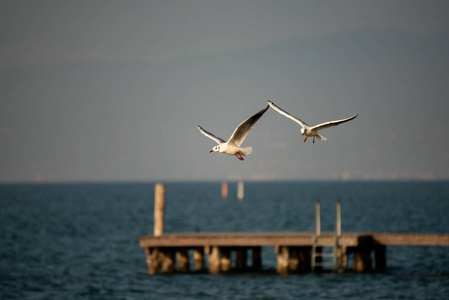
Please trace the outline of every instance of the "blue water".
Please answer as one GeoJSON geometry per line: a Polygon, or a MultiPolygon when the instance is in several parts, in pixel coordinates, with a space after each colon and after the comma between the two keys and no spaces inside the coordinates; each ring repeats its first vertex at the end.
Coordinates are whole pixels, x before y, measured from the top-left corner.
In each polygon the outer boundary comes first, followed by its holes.
{"type": "MultiPolygon", "coordinates": [[[[147,276],[145,256],[138,244],[139,235],[152,234],[154,183],[124,183],[120,184],[0,184],[0,299],[418,299],[449,299],[449,247],[387,247],[387,272],[362,274],[346,273],[300,274],[285,276],[275,275],[276,258],[271,247],[264,247],[262,253],[264,271],[257,273],[229,274],[215,276],[199,274],[147,276]]],[[[167,197],[165,232],[217,231],[313,231],[314,200],[321,199],[322,231],[333,230],[336,198],[342,199],[342,231],[420,232],[449,233],[449,182],[297,182],[245,183],[245,199],[240,203],[236,198],[236,183],[230,183],[229,199],[223,200],[220,193],[221,183],[166,183],[167,197]]]]}

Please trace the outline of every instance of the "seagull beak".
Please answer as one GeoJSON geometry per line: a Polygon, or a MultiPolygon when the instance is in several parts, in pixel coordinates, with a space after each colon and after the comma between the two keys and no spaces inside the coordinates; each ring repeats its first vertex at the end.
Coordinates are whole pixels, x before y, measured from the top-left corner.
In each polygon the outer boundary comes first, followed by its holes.
{"type": "Polygon", "coordinates": [[[210,150],[210,153],[214,152],[214,150],[210,150]]]}

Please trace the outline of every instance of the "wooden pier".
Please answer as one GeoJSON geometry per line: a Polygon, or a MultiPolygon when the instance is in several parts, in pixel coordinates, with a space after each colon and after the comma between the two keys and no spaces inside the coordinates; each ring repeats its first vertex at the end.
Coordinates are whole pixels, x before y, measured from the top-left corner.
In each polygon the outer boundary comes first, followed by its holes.
{"type": "MultiPolygon", "coordinates": [[[[152,236],[142,236],[139,241],[146,254],[149,274],[153,275],[158,273],[187,272],[191,271],[189,262],[193,259],[193,271],[202,271],[205,267],[205,255],[208,256],[208,271],[213,274],[230,271],[232,254],[234,253],[235,264],[234,269],[238,270],[253,269],[258,269],[262,268],[261,251],[261,246],[272,246],[277,256],[277,272],[282,274],[317,271],[323,268],[312,270],[312,249],[316,235],[311,232],[233,232],[204,233],[166,234],[158,237],[152,236]],[[193,253],[193,257],[189,258],[189,253],[193,253]],[[246,261],[250,255],[251,262],[246,261]]],[[[382,271],[386,269],[386,246],[396,245],[419,246],[449,246],[449,234],[420,234],[398,233],[350,233],[346,232],[338,238],[336,251],[337,255],[337,261],[336,268],[330,268],[339,272],[348,270],[348,256],[352,254],[353,258],[352,270],[357,272],[382,271]]],[[[322,248],[335,246],[335,232],[324,232],[317,239],[317,246],[322,248]]]]}
{"type": "Polygon", "coordinates": [[[449,246],[449,234],[415,233],[383,233],[341,232],[340,215],[340,201],[336,205],[336,217],[335,232],[320,232],[320,219],[319,200],[315,206],[315,232],[204,232],[163,234],[163,224],[157,224],[163,222],[163,211],[165,199],[165,188],[157,184],[155,196],[155,232],[154,236],[141,236],[138,243],[144,250],[147,261],[148,273],[152,275],[163,273],[187,273],[193,271],[207,271],[212,274],[217,274],[234,270],[241,271],[262,269],[262,261],[261,250],[263,246],[271,246],[277,255],[277,263],[276,270],[279,274],[283,274],[329,270],[340,272],[348,271],[350,264],[354,272],[382,271],[386,269],[386,247],[391,245],[422,246],[449,246]],[[348,262],[352,256],[352,264],[348,262]]]}

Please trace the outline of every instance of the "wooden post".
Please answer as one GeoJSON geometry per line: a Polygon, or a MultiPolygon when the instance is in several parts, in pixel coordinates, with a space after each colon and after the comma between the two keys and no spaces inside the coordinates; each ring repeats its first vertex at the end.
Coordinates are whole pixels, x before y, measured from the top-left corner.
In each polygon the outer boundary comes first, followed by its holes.
{"type": "Polygon", "coordinates": [[[160,236],[163,234],[164,230],[164,224],[165,202],[165,188],[164,184],[158,183],[155,186],[155,192],[154,213],[154,236],[160,236]]]}
{"type": "Polygon", "coordinates": [[[375,258],[375,267],[376,271],[385,271],[386,269],[386,246],[384,245],[377,245],[375,248],[374,252],[375,258]]]}
{"type": "Polygon", "coordinates": [[[253,247],[252,250],[252,267],[255,268],[261,268],[262,266],[261,248],[262,247],[253,247]]]}
{"type": "Polygon", "coordinates": [[[220,250],[217,246],[213,246],[209,255],[209,273],[214,275],[219,274],[220,270],[220,250]]]}
{"type": "Polygon", "coordinates": [[[336,237],[335,241],[336,261],[337,266],[336,266],[338,274],[346,270],[347,266],[347,262],[346,247],[340,246],[339,241],[339,239],[341,235],[341,203],[339,199],[338,198],[336,202],[335,221],[335,233],[336,237]]]}
{"type": "Polygon", "coordinates": [[[337,248],[337,272],[340,273],[341,273],[347,270],[348,262],[348,258],[347,247],[343,246],[341,246],[337,248]]]}
{"type": "Polygon", "coordinates": [[[174,264],[175,258],[175,254],[173,250],[165,250],[160,252],[161,256],[161,269],[162,273],[173,273],[175,270],[174,264]]]}
{"type": "Polygon", "coordinates": [[[226,272],[230,270],[231,268],[231,253],[230,249],[224,248],[221,249],[220,262],[220,271],[226,272]]]}
{"type": "Polygon", "coordinates": [[[357,250],[354,252],[353,259],[353,268],[355,272],[367,272],[372,270],[372,268],[371,251],[367,250],[357,250]]]}
{"type": "Polygon", "coordinates": [[[335,223],[336,221],[335,228],[335,229],[337,237],[340,237],[341,235],[341,204],[339,198],[336,202],[336,216],[335,223]]]}
{"type": "Polygon", "coordinates": [[[288,247],[284,246],[280,246],[277,250],[278,251],[277,260],[277,273],[282,274],[288,274],[289,253],[289,251],[288,247]]]}
{"type": "Polygon", "coordinates": [[[188,249],[186,248],[181,248],[176,251],[176,254],[177,268],[179,272],[185,273],[189,272],[190,268],[189,261],[188,253],[188,249]]]}
{"type": "Polygon", "coordinates": [[[298,251],[298,271],[303,272],[310,272],[311,268],[311,247],[299,247],[297,251],[298,251]]]}
{"type": "Polygon", "coordinates": [[[298,249],[295,247],[290,247],[289,249],[288,266],[288,270],[291,271],[295,272],[298,270],[299,266],[299,258],[298,249]]]}
{"type": "Polygon", "coordinates": [[[222,187],[221,194],[223,199],[226,199],[228,196],[228,182],[224,181],[222,183],[222,187]]]}
{"type": "Polygon", "coordinates": [[[154,275],[159,273],[160,267],[160,263],[161,261],[159,253],[158,248],[145,248],[146,259],[147,263],[148,273],[150,275],[154,275]]]}
{"type": "Polygon", "coordinates": [[[193,259],[194,269],[195,271],[199,271],[204,269],[204,250],[203,248],[193,249],[193,259]]]}
{"type": "Polygon", "coordinates": [[[321,232],[320,219],[320,201],[317,199],[315,203],[315,235],[318,236],[319,236],[321,232]]]}
{"type": "Polygon", "coordinates": [[[237,269],[241,270],[246,268],[247,264],[247,248],[237,248],[235,251],[235,263],[236,269],[237,269]]]}

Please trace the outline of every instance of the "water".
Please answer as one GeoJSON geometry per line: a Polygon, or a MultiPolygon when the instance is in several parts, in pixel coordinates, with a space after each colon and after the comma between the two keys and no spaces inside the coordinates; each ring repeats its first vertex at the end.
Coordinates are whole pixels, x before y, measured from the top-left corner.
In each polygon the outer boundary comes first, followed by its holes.
{"type": "MultiPolygon", "coordinates": [[[[285,276],[276,275],[274,271],[276,260],[272,247],[264,247],[262,253],[264,272],[213,276],[202,274],[147,276],[144,252],[138,245],[138,236],[152,233],[154,183],[126,183],[120,184],[47,184],[43,185],[9,184],[0,185],[0,299],[271,299],[446,299],[449,294],[449,247],[387,247],[387,271],[383,273],[355,274],[349,273],[300,274],[285,276]]],[[[240,203],[236,198],[236,183],[230,183],[229,199],[221,199],[221,183],[211,183],[167,183],[166,232],[217,231],[313,231],[314,200],[319,198],[321,202],[322,231],[333,230],[336,198],[342,199],[342,231],[417,232],[449,233],[449,182],[301,182],[245,183],[245,199],[240,203]]]]}

